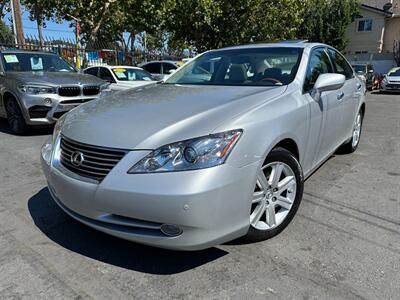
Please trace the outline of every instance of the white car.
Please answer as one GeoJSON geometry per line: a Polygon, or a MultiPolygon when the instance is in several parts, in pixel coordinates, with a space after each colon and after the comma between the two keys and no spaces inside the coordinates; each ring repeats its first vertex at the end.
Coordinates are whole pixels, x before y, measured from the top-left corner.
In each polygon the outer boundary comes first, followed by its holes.
{"type": "Polygon", "coordinates": [[[84,70],[84,73],[96,76],[110,83],[111,83],[110,88],[112,91],[116,91],[125,90],[131,88],[143,86],[155,83],[155,80],[151,74],[141,68],[137,67],[127,66],[93,66],[95,67],[90,67],[84,70]]]}
{"type": "Polygon", "coordinates": [[[383,92],[400,92],[400,67],[396,68],[394,68],[389,71],[385,76],[382,81],[380,91],[383,92]]]}

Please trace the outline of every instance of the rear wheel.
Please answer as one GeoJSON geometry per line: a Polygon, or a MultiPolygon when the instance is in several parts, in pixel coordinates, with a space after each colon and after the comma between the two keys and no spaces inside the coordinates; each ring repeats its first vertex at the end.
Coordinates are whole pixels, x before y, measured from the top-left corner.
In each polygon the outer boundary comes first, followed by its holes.
{"type": "Polygon", "coordinates": [[[7,116],[8,123],[11,130],[14,134],[22,134],[27,131],[27,126],[23,115],[21,110],[17,102],[14,98],[8,98],[5,103],[5,105],[7,116]]]}
{"type": "Polygon", "coordinates": [[[303,192],[303,176],[301,167],[295,156],[290,152],[282,148],[275,148],[268,156],[258,173],[255,188],[252,197],[250,216],[250,227],[248,233],[245,238],[250,241],[259,241],[268,239],[278,234],[288,225],[295,215],[301,201],[303,192]]]}

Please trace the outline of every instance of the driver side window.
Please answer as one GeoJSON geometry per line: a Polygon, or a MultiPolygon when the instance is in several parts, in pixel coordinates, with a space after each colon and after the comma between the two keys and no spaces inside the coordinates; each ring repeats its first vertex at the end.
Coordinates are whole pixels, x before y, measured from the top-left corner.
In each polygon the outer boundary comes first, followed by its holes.
{"type": "Polygon", "coordinates": [[[303,90],[304,92],[308,92],[312,90],[320,74],[332,73],[332,67],[328,56],[323,48],[318,48],[320,49],[313,50],[310,57],[305,80],[303,90]]]}

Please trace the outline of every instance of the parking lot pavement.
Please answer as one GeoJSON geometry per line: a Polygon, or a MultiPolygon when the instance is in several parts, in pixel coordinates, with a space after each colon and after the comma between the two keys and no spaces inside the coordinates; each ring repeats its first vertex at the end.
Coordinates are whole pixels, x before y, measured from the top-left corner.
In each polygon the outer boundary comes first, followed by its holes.
{"type": "Polygon", "coordinates": [[[399,299],[400,291],[400,95],[381,95],[369,94],[364,129],[359,150],[353,155],[334,155],[306,182],[304,198],[298,213],[291,225],[280,235],[268,241],[255,244],[243,244],[237,242],[194,253],[173,252],[143,246],[114,238],[85,227],[65,215],[51,200],[40,168],[39,149],[51,131],[47,130],[34,131],[30,136],[17,137],[7,133],[5,121],[0,122],[0,299],[34,298],[49,299],[93,298],[102,299],[132,298],[157,299],[161,298],[226,299],[356,299],[399,299]]]}

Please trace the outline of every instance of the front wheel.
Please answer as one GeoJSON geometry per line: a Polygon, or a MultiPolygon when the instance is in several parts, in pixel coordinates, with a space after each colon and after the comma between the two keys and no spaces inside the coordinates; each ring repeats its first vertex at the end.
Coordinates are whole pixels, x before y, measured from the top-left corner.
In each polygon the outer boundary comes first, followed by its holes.
{"type": "Polygon", "coordinates": [[[250,222],[250,227],[245,239],[249,241],[259,241],[268,239],[280,233],[291,221],[296,213],[301,201],[303,193],[303,175],[301,167],[295,156],[290,152],[282,148],[275,148],[268,156],[258,172],[257,179],[251,201],[250,222]]]}
{"type": "Polygon", "coordinates": [[[357,149],[359,144],[362,131],[363,119],[363,115],[362,111],[359,111],[356,117],[353,127],[352,136],[350,140],[341,146],[338,150],[339,153],[348,154],[353,153],[357,149]]]}
{"type": "Polygon", "coordinates": [[[11,130],[14,134],[22,134],[27,131],[27,126],[23,115],[21,110],[16,100],[12,98],[8,98],[10,99],[7,99],[5,105],[7,116],[8,123],[11,130]]]}

